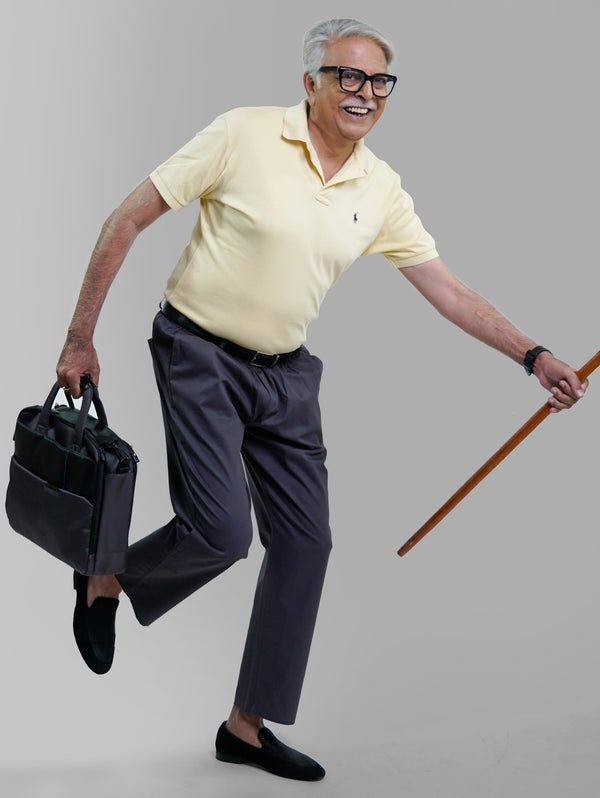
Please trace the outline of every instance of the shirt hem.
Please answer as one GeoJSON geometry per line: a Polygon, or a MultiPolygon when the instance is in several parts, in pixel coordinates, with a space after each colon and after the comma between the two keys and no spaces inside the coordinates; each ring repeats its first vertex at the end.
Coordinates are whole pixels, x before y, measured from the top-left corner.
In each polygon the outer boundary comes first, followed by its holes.
{"type": "Polygon", "coordinates": [[[434,249],[424,253],[407,258],[396,258],[392,256],[385,256],[394,268],[399,269],[406,268],[412,266],[420,265],[438,257],[439,257],[438,252],[434,249]]]}
{"type": "Polygon", "coordinates": [[[183,209],[185,206],[176,199],[167,186],[161,177],[157,168],[149,176],[149,178],[166,203],[168,204],[170,208],[177,211],[183,209]]]}

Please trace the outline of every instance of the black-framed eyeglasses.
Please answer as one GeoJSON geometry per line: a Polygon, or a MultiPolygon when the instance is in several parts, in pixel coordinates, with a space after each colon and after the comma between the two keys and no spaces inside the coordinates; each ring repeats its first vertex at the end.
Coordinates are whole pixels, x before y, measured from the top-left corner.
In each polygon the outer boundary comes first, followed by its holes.
{"type": "Polygon", "coordinates": [[[350,93],[356,93],[363,87],[366,81],[371,82],[372,92],[375,97],[387,97],[391,94],[398,77],[389,74],[379,73],[372,75],[367,75],[363,70],[341,66],[323,66],[318,71],[323,73],[332,72],[337,72],[340,88],[344,91],[350,93]]]}

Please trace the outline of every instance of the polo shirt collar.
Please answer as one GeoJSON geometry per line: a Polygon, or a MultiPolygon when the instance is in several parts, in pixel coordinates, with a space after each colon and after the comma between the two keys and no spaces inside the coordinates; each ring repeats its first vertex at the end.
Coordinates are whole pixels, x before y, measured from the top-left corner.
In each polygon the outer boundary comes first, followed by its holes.
{"type": "MultiPolygon", "coordinates": [[[[308,129],[308,102],[305,98],[300,104],[287,108],[284,114],[283,138],[290,141],[299,141],[306,145],[311,160],[321,176],[323,177],[320,163],[316,152],[310,140],[308,129]]],[[[351,156],[341,169],[332,179],[330,183],[340,182],[368,175],[365,139],[361,139],[356,142],[351,156]]]]}

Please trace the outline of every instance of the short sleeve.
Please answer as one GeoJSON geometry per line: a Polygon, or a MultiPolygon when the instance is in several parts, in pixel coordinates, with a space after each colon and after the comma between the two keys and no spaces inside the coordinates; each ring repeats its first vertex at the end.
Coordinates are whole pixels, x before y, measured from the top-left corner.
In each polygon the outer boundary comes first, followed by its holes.
{"type": "Polygon", "coordinates": [[[414,204],[410,195],[402,189],[399,176],[395,175],[393,190],[388,214],[377,236],[363,254],[379,253],[384,255],[395,268],[402,268],[423,263],[438,256],[432,236],[426,231],[414,209],[414,204]]]}
{"type": "Polygon", "coordinates": [[[172,209],[180,210],[201,196],[205,196],[216,186],[226,165],[229,153],[228,129],[225,117],[220,116],[150,174],[150,179],[163,198],[172,209]]]}

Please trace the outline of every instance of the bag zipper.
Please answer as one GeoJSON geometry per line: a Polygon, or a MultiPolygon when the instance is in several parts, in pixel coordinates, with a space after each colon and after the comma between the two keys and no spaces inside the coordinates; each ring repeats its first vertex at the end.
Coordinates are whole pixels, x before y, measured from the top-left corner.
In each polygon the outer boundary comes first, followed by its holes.
{"type": "Polygon", "coordinates": [[[129,464],[131,460],[138,464],[139,459],[135,452],[125,441],[119,440],[114,440],[103,444],[102,447],[106,450],[113,452],[119,461],[119,465],[117,469],[117,473],[124,473],[129,472],[129,464]]]}

